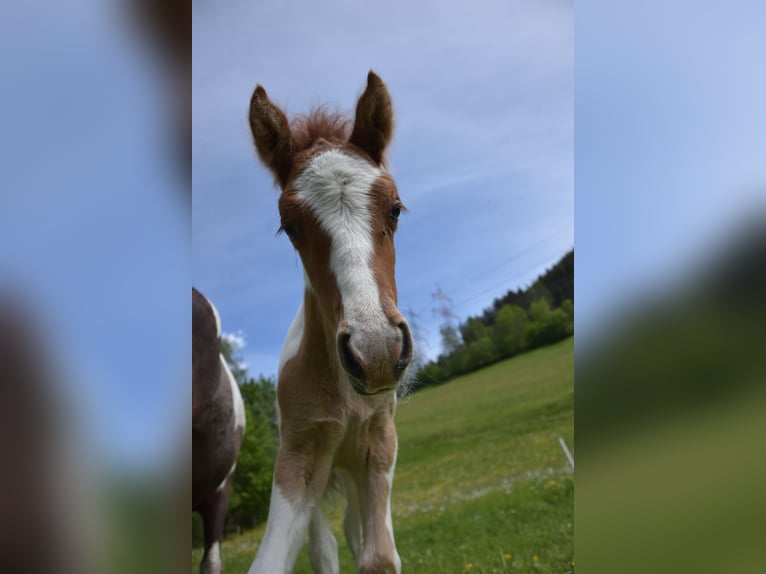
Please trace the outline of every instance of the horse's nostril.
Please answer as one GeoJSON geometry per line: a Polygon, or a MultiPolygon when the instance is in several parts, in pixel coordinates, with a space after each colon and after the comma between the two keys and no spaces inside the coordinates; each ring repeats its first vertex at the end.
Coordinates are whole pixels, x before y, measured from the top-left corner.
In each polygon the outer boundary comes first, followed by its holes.
{"type": "Polygon", "coordinates": [[[401,322],[398,326],[402,334],[402,345],[400,355],[397,364],[397,371],[400,373],[406,369],[412,359],[413,349],[413,345],[411,333],[408,324],[405,322],[401,322]]]}
{"type": "Polygon", "coordinates": [[[352,376],[361,381],[365,379],[365,372],[356,352],[352,347],[351,342],[351,333],[343,333],[338,336],[338,343],[339,355],[342,367],[352,376]]]}

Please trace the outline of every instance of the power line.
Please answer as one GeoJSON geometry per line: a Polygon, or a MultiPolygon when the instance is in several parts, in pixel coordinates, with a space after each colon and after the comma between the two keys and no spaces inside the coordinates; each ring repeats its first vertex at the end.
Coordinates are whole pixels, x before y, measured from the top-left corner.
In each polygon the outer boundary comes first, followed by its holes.
{"type": "MultiPolygon", "coordinates": [[[[486,269],[461,282],[461,283],[446,290],[453,293],[468,284],[478,279],[486,276],[500,269],[504,266],[512,262],[521,255],[560,234],[562,230],[551,233],[516,251],[515,253],[486,269]]],[[[479,294],[482,294],[515,279],[507,280],[506,281],[479,294]]],[[[414,293],[413,290],[404,291],[402,299],[414,293]]],[[[572,225],[566,227],[565,231],[571,230],[572,225]]],[[[436,281],[436,285],[441,285],[442,281],[436,281]]],[[[458,304],[465,304],[465,300],[458,304]]]]}
{"type": "MultiPolygon", "coordinates": [[[[461,301],[454,306],[462,305],[488,293],[497,288],[505,285],[520,278],[528,273],[525,273],[514,278],[498,284],[492,287],[477,293],[474,295],[461,301]]],[[[562,284],[566,280],[568,280],[568,278],[564,279],[560,279],[553,284],[562,284]]]]}
{"type": "MultiPolygon", "coordinates": [[[[558,235],[558,232],[554,232],[519,250],[508,258],[497,264],[493,267],[472,277],[467,279],[464,283],[470,282],[487,275],[516,259],[520,255],[528,251],[546,241],[558,235]]],[[[572,227],[569,225],[568,229],[572,227]]]]}
{"type": "Polygon", "coordinates": [[[513,283],[514,282],[519,280],[530,273],[534,267],[539,267],[539,265],[533,265],[528,270],[523,273],[519,274],[512,278],[507,278],[500,282],[472,294],[455,303],[455,307],[463,305],[496,289],[513,283]]]}

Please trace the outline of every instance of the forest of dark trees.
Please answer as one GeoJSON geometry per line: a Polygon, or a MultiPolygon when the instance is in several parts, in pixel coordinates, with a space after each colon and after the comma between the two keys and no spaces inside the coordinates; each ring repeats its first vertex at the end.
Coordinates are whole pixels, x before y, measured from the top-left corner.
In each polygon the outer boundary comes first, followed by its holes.
{"type": "MultiPolygon", "coordinates": [[[[479,317],[471,317],[455,326],[456,320],[446,321],[441,328],[444,351],[437,361],[423,365],[418,372],[416,383],[408,389],[412,392],[429,385],[442,383],[458,375],[470,372],[497,361],[567,337],[573,333],[573,292],[574,254],[573,249],[528,287],[511,291],[497,300],[479,317]]],[[[247,426],[237,463],[227,517],[227,530],[232,531],[256,526],[267,518],[272,477],[278,445],[276,422],[276,392],[274,380],[261,375],[256,378],[249,375],[229,341],[221,339],[221,350],[239,385],[245,403],[247,426]]],[[[202,530],[199,517],[194,515],[191,541],[196,548],[202,541],[202,530]]]]}
{"type": "Polygon", "coordinates": [[[415,380],[408,390],[412,392],[424,387],[445,382],[456,376],[468,373],[529,350],[561,340],[573,334],[574,306],[574,250],[572,249],[528,287],[509,291],[503,296],[495,300],[480,316],[470,317],[456,326],[448,319],[441,325],[442,353],[436,360],[419,367],[415,380]]]}

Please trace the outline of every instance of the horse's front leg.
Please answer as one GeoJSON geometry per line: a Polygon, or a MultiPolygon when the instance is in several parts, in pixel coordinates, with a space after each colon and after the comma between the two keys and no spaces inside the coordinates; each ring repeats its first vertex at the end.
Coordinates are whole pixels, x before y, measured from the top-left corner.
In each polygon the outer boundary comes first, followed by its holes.
{"type": "Polygon", "coordinates": [[[361,515],[363,546],[358,566],[360,574],[401,574],[401,561],[395,547],[390,500],[393,481],[397,447],[396,435],[392,418],[388,417],[371,429],[365,467],[358,483],[358,492],[361,515]]]}
{"type": "Polygon", "coordinates": [[[318,447],[314,441],[283,436],[276,463],[266,530],[255,559],[247,574],[287,574],[292,571],[295,560],[304,540],[311,518],[325,491],[330,475],[333,456],[332,447],[318,447]]]}
{"type": "Polygon", "coordinates": [[[220,574],[222,567],[220,544],[224,529],[225,517],[231,490],[231,472],[219,488],[209,496],[200,513],[203,520],[204,532],[204,553],[200,568],[200,574],[220,574]]]}

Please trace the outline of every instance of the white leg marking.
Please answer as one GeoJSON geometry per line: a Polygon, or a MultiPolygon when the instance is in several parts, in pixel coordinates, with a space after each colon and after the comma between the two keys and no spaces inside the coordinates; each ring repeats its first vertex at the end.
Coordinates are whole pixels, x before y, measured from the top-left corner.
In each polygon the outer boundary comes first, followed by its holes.
{"type": "Polygon", "coordinates": [[[220,492],[222,490],[233,475],[235,471],[236,467],[236,459],[235,461],[224,479],[219,485],[216,490],[216,491],[220,492]]]}
{"type": "Polygon", "coordinates": [[[337,542],[328,525],[325,519],[321,505],[322,504],[318,504],[314,511],[309,527],[309,557],[315,574],[339,574],[339,569],[337,542]]]}
{"type": "Polygon", "coordinates": [[[308,205],[331,240],[330,267],[336,279],[343,306],[346,320],[364,329],[378,331],[387,327],[388,323],[381,307],[377,283],[370,265],[373,252],[372,233],[370,227],[370,190],[377,178],[382,174],[381,170],[362,159],[345,154],[337,150],[331,150],[314,157],[294,184],[299,196],[308,205]]]}
{"type": "Polygon", "coordinates": [[[208,551],[201,566],[201,574],[219,574],[221,571],[221,567],[222,563],[220,549],[220,543],[216,540],[208,551]]]}
{"type": "Polygon", "coordinates": [[[310,505],[298,505],[294,507],[283,497],[278,486],[274,482],[272,489],[268,520],[266,530],[255,559],[247,574],[287,574],[291,571],[298,553],[303,543],[313,509],[310,505]]]}
{"type": "Polygon", "coordinates": [[[400,574],[401,570],[401,560],[396,548],[393,529],[391,507],[391,498],[396,459],[396,453],[398,450],[398,440],[395,451],[394,461],[386,476],[386,478],[388,485],[388,491],[386,513],[385,524],[391,540],[394,551],[394,558],[396,569],[396,573],[400,574]]]}

